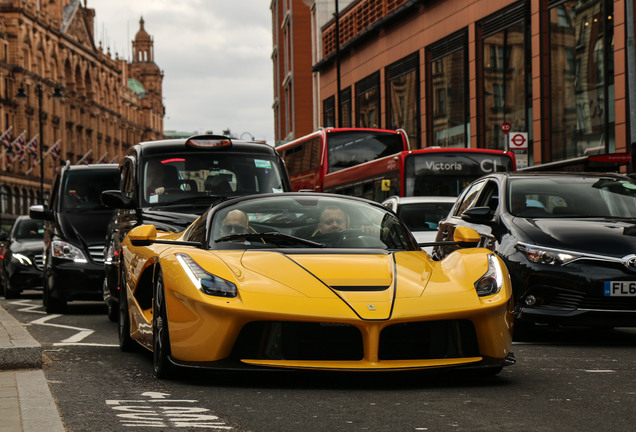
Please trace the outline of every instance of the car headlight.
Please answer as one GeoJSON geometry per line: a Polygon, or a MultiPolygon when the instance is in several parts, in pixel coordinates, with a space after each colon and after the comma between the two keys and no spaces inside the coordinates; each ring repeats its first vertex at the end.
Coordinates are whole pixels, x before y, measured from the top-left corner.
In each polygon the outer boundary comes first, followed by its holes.
{"type": "Polygon", "coordinates": [[[184,269],[186,273],[197,288],[204,293],[212,296],[227,297],[233,298],[237,296],[237,288],[235,284],[231,282],[207,272],[200,266],[187,254],[177,253],[175,256],[184,269]]]}
{"type": "Polygon", "coordinates": [[[531,262],[550,265],[564,265],[582,256],[582,255],[574,252],[561,250],[550,248],[519,243],[517,245],[517,249],[525,255],[531,262]]]}
{"type": "Polygon", "coordinates": [[[26,256],[22,254],[18,253],[15,253],[10,257],[14,260],[18,261],[20,265],[26,266],[30,266],[32,265],[32,261],[26,256]]]}
{"type": "Polygon", "coordinates": [[[83,252],[77,247],[68,242],[57,239],[52,241],[51,247],[52,251],[52,256],[57,258],[69,260],[73,261],[76,263],[84,263],[88,262],[88,261],[83,252]]]}
{"type": "Polygon", "coordinates": [[[478,296],[481,297],[497,294],[503,286],[504,280],[503,272],[499,262],[493,254],[488,254],[487,258],[488,262],[488,270],[480,279],[475,282],[474,286],[478,296]]]}

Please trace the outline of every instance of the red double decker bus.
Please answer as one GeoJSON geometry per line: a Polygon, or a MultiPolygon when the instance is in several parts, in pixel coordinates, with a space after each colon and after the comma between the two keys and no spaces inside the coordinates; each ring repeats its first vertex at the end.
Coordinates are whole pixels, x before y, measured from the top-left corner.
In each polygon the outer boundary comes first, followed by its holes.
{"type": "Polygon", "coordinates": [[[292,190],[314,190],[362,197],[380,202],[393,195],[404,196],[458,196],[464,187],[480,176],[497,171],[514,171],[516,167],[514,153],[505,151],[485,149],[431,147],[410,151],[407,135],[403,130],[344,128],[331,128],[320,130],[275,148],[285,161],[292,185],[292,190]]]}
{"type": "Polygon", "coordinates": [[[329,128],[322,129],[275,148],[284,160],[291,180],[292,190],[296,191],[301,190],[323,191],[323,186],[327,177],[342,170],[409,150],[409,144],[407,134],[402,130],[396,130],[357,128],[329,128]]]}
{"type": "Polygon", "coordinates": [[[338,171],[325,176],[322,191],[362,197],[380,202],[392,195],[403,196],[458,196],[465,186],[480,176],[497,171],[514,171],[516,167],[514,154],[506,151],[468,148],[442,148],[431,147],[410,151],[405,151],[338,171]]]}

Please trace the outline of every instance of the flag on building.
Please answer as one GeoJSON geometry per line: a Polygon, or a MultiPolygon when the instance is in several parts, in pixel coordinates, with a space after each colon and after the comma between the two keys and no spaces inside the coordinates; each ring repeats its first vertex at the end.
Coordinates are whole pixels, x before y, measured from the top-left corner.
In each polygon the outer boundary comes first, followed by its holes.
{"type": "Polygon", "coordinates": [[[47,152],[43,157],[46,157],[46,155],[51,154],[51,155],[55,161],[59,158],[61,152],[60,141],[58,140],[47,152]]]}
{"type": "Polygon", "coordinates": [[[12,138],[11,133],[12,126],[8,126],[10,127],[0,136],[0,142],[4,151],[11,151],[12,148],[11,145],[12,138]]]}
{"type": "Polygon", "coordinates": [[[92,152],[92,149],[87,150],[89,151],[75,164],[84,164],[86,165],[91,163],[91,159],[90,156],[92,152]]]}
{"type": "Polygon", "coordinates": [[[33,157],[36,158],[38,157],[38,135],[36,134],[25,146],[25,150],[30,152],[33,157]]]}
{"type": "Polygon", "coordinates": [[[105,154],[99,159],[97,163],[101,164],[102,163],[107,163],[107,153],[103,153],[105,154]]]}
{"type": "Polygon", "coordinates": [[[24,162],[25,158],[25,132],[23,132],[10,144],[13,150],[16,155],[12,162],[17,158],[21,166],[24,162]]]}

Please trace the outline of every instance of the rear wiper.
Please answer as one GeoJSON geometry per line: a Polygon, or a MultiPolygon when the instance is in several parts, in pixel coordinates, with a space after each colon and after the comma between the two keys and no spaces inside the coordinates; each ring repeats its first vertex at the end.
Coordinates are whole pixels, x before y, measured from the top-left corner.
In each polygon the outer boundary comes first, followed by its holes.
{"type": "Polygon", "coordinates": [[[305,245],[318,248],[324,248],[325,245],[314,241],[274,231],[274,232],[255,233],[235,234],[225,236],[215,240],[216,243],[220,242],[229,241],[260,240],[265,243],[270,242],[275,243],[280,245],[286,243],[293,243],[305,245]]]}

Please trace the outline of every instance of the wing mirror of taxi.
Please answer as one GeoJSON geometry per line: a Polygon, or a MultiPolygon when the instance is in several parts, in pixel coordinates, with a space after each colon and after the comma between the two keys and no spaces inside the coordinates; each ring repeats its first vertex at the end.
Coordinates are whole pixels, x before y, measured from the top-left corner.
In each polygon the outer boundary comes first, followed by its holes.
{"type": "Polygon", "coordinates": [[[478,232],[471,228],[467,227],[460,226],[455,228],[453,236],[453,240],[458,246],[463,247],[475,247],[479,244],[480,240],[480,236],[478,232]]]}
{"type": "Polygon", "coordinates": [[[7,240],[8,238],[8,234],[5,232],[0,232],[0,242],[3,242],[7,240]]]}
{"type": "Polygon", "coordinates": [[[33,205],[29,207],[29,216],[33,219],[49,221],[53,221],[53,212],[49,209],[42,205],[33,205]]]}
{"type": "Polygon", "coordinates": [[[483,206],[481,207],[475,207],[468,209],[461,214],[461,219],[469,221],[476,221],[483,222],[492,220],[493,216],[493,212],[491,208],[487,206],[483,206]]]}
{"type": "Polygon", "coordinates": [[[100,198],[103,205],[109,208],[118,209],[133,209],[137,207],[135,200],[118,190],[106,190],[101,193],[100,198]]]}

